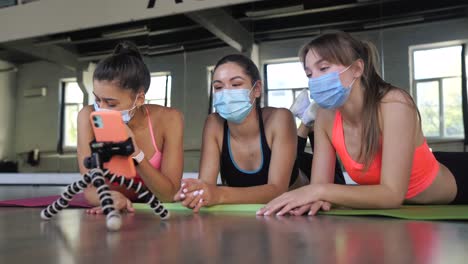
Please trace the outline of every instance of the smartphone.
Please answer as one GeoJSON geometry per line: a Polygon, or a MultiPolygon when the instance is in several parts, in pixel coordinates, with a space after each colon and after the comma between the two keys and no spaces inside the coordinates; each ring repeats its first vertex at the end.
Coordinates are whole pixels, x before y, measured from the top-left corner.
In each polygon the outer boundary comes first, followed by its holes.
{"type": "MultiPolygon", "coordinates": [[[[90,119],[96,142],[109,143],[118,143],[127,141],[129,137],[125,125],[122,120],[120,112],[116,111],[96,111],[91,113],[90,119]]],[[[109,170],[112,173],[129,178],[135,177],[136,173],[135,165],[131,156],[113,155],[109,161],[103,164],[104,168],[109,170]]]]}

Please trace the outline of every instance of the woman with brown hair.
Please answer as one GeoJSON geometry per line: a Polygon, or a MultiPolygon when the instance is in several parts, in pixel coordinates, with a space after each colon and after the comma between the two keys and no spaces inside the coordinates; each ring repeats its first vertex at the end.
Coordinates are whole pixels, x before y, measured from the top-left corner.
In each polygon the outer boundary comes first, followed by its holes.
{"type": "Polygon", "coordinates": [[[411,96],[404,90],[391,85],[382,80],[375,68],[376,60],[375,49],[371,44],[356,39],[344,32],[339,32],[321,35],[306,45],[299,53],[309,80],[310,97],[320,105],[314,127],[315,133],[315,143],[311,184],[277,197],[256,213],[260,215],[285,214],[301,215],[307,211],[311,215],[322,209],[328,210],[332,204],[355,208],[399,208],[403,203],[430,204],[468,203],[468,196],[462,191],[467,180],[463,171],[456,166],[447,167],[439,162],[429,148],[422,131],[419,112],[411,96]],[[346,170],[352,179],[360,185],[354,186],[332,184],[335,161],[335,153],[339,156],[346,170]]]}

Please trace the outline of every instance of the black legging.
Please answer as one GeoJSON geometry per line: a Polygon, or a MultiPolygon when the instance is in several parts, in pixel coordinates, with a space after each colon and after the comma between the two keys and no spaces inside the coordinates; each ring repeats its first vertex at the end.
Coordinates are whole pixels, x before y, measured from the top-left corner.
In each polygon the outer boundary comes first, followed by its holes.
{"type": "MultiPolygon", "coordinates": [[[[305,174],[310,181],[311,175],[311,168],[312,164],[313,154],[304,151],[305,150],[307,139],[302,137],[298,136],[297,152],[297,156],[296,161],[298,168],[305,174]]],[[[340,165],[338,160],[336,160],[335,168],[334,183],[341,184],[346,184],[344,178],[340,165]]],[[[310,141],[312,150],[314,145],[314,137],[312,131],[308,136],[310,141]]]]}
{"type": "Polygon", "coordinates": [[[433,152],[434,156],[440,163],[444,165],[451,171],[454,176],[456,182],[457,188],[457,194],[454,200],[450,204],[468,204],[468,153],[464,152],[433,152]]]}

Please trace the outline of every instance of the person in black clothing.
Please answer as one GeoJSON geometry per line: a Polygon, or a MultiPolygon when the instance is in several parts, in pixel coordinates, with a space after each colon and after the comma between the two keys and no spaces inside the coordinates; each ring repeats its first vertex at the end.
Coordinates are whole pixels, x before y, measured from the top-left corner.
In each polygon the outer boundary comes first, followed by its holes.
{"type": "Polygon", "coordinates": [[[296,154],[296,126],[291,112],[286,109],[269,107],[260,108],[260,99],[262,88],[262,83],[258,69],[250,59],[242,55],[235,54],[224,57],[215,66],[212,85],[214,90],[213,102],[216,112],[208,116],[204,126],[199,179],[183,179],[179,192],[173,197],[177,201],[182,201],[183,205],[198,211],[203,206],[208,206],[216,204],[245,203],[265,203],[283,193],[293,184],[297,177],[297,170],[295,166],[296,154]],[[221,175],[223,186],[216,186],[218,174],[221,175]]]}
{"type": "MultiPolygon", "coordinates": [[[[318,106],[314,101],[309,100],[309,93],[307,89],[302,90],[291,105],[290,110],[294,116],[301,120],[301,122],[297,130],[297,138],[298,142],[297,147],[297,152],[296,165],[300,171],[302,176],[304,174],[308,181],[311,181],[312,161],[313,157],[314,137],[313,125],[316,117],[316,113],[318,106]],[[309,138],[312,153],[307,152],[305,151],[307,140],[309,138]]],[[[340,164],[337,159],[335,166],[334,183],[341,184],[346,184],[340,164]]]]}

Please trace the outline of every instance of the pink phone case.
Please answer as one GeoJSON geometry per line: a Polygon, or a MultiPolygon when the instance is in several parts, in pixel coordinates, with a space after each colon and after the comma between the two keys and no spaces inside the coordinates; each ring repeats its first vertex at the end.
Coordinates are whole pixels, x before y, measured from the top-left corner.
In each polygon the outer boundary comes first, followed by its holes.
{"type": "MultiPolygon", "coordinates": [[[[98,112],[92,112],[90,116],[90,120],[97,143],[98,142],[113,142],[115,143],[125,141],[129,138],[125,125],[122,120],[120,112],[114,111],[100,111],[98,112]]],[[[110,172],[128,178],[133,178],[136,174],[135,166],[131,156],[126,156],[114,155],[109,162],[104,163],[104,168],[109,169],[110,172]]]]}

